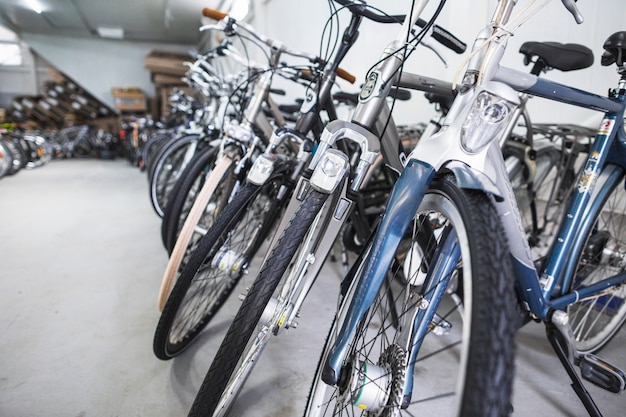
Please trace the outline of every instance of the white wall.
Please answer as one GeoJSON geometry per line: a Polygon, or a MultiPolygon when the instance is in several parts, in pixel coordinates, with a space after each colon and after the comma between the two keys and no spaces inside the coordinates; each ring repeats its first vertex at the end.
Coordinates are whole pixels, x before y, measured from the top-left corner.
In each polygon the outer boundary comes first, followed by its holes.
{"type": "Polygon", "coordinates": [[[144,58],[154,49],[177,52],[190,52],[195,45],[167,45],[144,42],[137,42],[84,38],[56,37],[31,34],[25,34],[21,37],[30,47],[60,71],[65,73],[99,99],[113,107],[113,99],[110,92],[111,87],[140,87],[149,96],[154,96],[154,86],[150,79],[150,72],[144,68],[144,58]]]}
{"type": "MultiPolygon", "coordinates": [[[[601,67],[600,62],[604,40],[615,31],[626,30],[626,5],[624,0],[578,1],[578,6],[586,20],[580,27],[558,0],[553,0],[548,6],[519,29],[511,41],[503,64],[520,70],[529,71],[522,63],[522,56],[518,53],[519,47],[524,41],[553,41],[565,43],[581,43],[593,49],[596,61],[591,68],[580,71],[565,73],[554,70],[545,75],[549,79],[604,95],[607,89],[616,85],[617,79],[614,68],[601,67]]],[[[254,0],[256,8],[254,25],[265,34],[287,42],[290,46],[310,51],[319,51],[322,28],[330,13],[326,1],[254,0]]],[[[496,0],[479,1],[449,0],[446,5],[437,23],[450,31],[470,45],[478,32],[491,16],[496,0]]],[[[365,20],[362,26],[359,40],[341,66],[356,75],[361,83],[368,67],[376,61],[387,42],[395,37],[398,26],[376,24],[365,20]]],[[[532,119],[539,122],[564,122],[584,124],[596,124],[598,113],[534,98],[529,105],[532,119]]],[[[409,71],[450,81],[467,55],[459,56],[444,49],[449,63],[447,68],[429,51],[420,48],[409,60],[407,67],[409,71]]],[[[403,103],[397,106],[394,116],[401,124],[427,120],[435,113],[420,93],[415,93],[411,104],[403,103]]],[[[405,13],[411,2],[407,0],[399,1],[369,0],[368,4],[377,6],[391,14],[405,13]]],[[[346,90],[357,91],[359,85],[351,86],[343,85],[346,90]]],[[[528,2],[520,1],[517,9],[528,2]]]]}

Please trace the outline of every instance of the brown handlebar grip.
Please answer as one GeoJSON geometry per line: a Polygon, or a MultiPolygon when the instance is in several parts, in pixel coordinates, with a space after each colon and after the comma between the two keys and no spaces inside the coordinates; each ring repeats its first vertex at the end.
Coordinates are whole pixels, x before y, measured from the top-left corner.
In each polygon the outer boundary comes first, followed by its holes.
{"type": "Polygon", "coordinates": [[[354,84],[356,80],[356,77],[345,70],[341,68],[337,68],[336,73],[339,77],[347,81],[352,84],[354,84]]]}
{"type": "Polygon", "coordinates": [[[218,10],[205,7],[202,11],[203,16],[207,17],[214,20],[219,21],[223,19],[228,16],[228,14],[218,10]]]}

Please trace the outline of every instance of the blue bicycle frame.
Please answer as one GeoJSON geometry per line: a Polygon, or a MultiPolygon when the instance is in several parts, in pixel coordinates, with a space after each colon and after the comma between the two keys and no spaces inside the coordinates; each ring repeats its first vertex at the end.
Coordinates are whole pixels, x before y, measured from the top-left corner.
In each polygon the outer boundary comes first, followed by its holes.
{"type": "MultiPolygon", "coordinates": [[[[544,320],[554,311],[562,309],[581,298],[598,293],[610,286],[626,282],[626,274],[618,275],[571,293],[566,293],[578,255],[571,248],[580,248],[585,235],[578,230],[588,227],[602,195],[617,181],[622,179],[626,166],[626,138],[623,127],[623,118],[626,105],[626,80],[621,79],[618,92],[609,98],[548,81],[532,75],[499,66],[507,41],[492,37],[490,46],[476,54],[468,66],[477,74],[479,69],[484,71],[482,81],[464,86],[449,112],[442,131],[420,142],[410,156],[404,170],[393,189],[386,211],[375,236],[359,282],[335,342],[330,351],[322,379],[329,384],[335,384],[347,353],[348,346],[362,317],[371,306],[382,285],[401,239],[414,216],[435,174],[444,167],[455,175],[459,187],[482,190],[494,195],[504,228],[511,244],[510,251],[514,266],[515,279],[520,300],[529,314],[544,320]],[[552,249],[540,275],[534,265],[521,223],[517,207],[496,136],[482,151],[472,155],[460,151],[459,138],[460,126],[476,96],[483,91],[492,92],[516,105],[518,92],[604,112],[605,115],[584,168],[584,175],[579,179],[552,249]],[[597,190],[595,184],[600,175],[607,176],[608,181],[597,190]]],[[[402,345],[411,350],[405,395],[411,392],[414,359],[435,313],[435,307],[414,313],[412,329],[403,335],[402,345]]],[[[444,247],[449,259],[437,268],[430,268],[424,284],[426,288],[442,281],[460,257],[454,234],[450,233],[446,238],[444,247]]],[[[420,293],[428,303],[438,305],[437,300],[442,294],[424,290],[420,293]]],[[[482,42],[490,36],[497,25],[491,24],[476,38],[482,42]]]]}

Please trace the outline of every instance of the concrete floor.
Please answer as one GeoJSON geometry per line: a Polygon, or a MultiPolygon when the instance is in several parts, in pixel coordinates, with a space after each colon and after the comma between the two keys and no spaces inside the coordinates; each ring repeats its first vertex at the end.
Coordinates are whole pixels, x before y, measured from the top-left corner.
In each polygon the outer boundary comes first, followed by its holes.
{"type": "MultiPolygon", "coordinates": [[[[233,297],[207,330],[185,354],[169,362],[160,361],[152,355],[152,337],[159,316],[156,306],[156,296],[167,259],[160,241],[160,220],[149,205],[146,175],[123,161],[91,161],[65,160],[0,180],[0,417],[80,417],[185,416],[239,302],[233,297]]],[[[334,308],[333,301],[340,274],[337,265],[328,265],[305,305],[299,327],[270,343],[232,412],[232,416],[301,416],[311,378],[334,308]]],[[[541,325],[531,324],[520,332],[514,404],[516,416],[586,416],[559,363],[546,342],[541,325]]],[[[588,386],[606,416],[623,416],[626,408],[626,394],[616,396],[588,386]]],[[[626,367],[626,338],[622,330],[617,342],[608,347],[605,358],[626,367]]]]}

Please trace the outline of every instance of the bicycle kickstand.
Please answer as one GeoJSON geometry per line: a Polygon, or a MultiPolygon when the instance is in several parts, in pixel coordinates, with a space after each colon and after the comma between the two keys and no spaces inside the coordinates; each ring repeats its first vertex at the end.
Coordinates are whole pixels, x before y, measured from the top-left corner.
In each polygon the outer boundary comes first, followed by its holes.
{"type": "Polygon", "coordinates": [[[574,356],[570,341],[571,340],[568,336],[571,332],[571,328],[567,322],[567,314],[560,315],[564,312],[555,311],[551,316],[549,320],[545,321],[546,333],[548,339],[569,376],[572,381],[572,388],[580,399],[591,417],[603,417],[591,396],[584,386],[573,365],[572,360],[574,356]]]}

